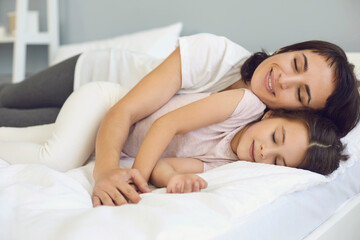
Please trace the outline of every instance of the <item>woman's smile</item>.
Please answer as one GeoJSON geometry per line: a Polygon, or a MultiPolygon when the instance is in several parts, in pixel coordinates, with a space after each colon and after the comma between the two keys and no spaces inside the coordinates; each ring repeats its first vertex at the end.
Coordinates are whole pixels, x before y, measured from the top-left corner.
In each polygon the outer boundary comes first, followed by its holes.
{"type": "Polygon", "coordinates": [[[275,96],[275,93],[273,89],[275,86],[275,81],[273,72],[273,68],[271,68],[269,72],[266,74],[265,81],[265,87],[268,91],[271,94],[275,96]]]}

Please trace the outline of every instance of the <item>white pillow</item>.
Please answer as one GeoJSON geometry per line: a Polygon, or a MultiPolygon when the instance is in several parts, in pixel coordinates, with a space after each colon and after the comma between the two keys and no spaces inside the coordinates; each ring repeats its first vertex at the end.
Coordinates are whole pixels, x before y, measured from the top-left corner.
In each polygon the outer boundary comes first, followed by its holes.
{"type": "Polygon", "coordinates": [[[181,22],[164,27],[152,29],[120,36],[113,38],[96,41],[87,42],[76,44],[62,45],[58,50],[51,62],[51,66],[68,58],[86,51],[92,50],[112,48],[123,48],[142,53],[145,53],[160,58],[165,58],[176,48],[178,39],[183,26],[181,22]]]}

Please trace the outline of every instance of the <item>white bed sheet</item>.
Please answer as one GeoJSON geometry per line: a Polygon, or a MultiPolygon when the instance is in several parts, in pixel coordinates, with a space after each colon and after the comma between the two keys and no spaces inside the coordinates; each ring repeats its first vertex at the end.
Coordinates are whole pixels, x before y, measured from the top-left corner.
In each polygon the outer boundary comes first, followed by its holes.
{"type": "MultiPolygon", "coordinates": [[[[179,194],[165,194],[165,189],[155,189],[153,193],[143,194],[141,202],[137,205],[131,204],[119,207],[109,207],[103,206],[93,209],[90,197],[93,181],[91,177],[94,161],[92,160],[86,166],[63,173],[51,169],[41,165],[29,164],[8,165],[5,161],[0,161],[0,239],[110,239],[120,235],[122,239],[208,239],[218,238],[228,231],[240,221],[244,221],[248,215],[257,209],[273,201],[281,195],[300,190],[328,181],[325,177],[308,171],[264,164],[258,164],[240,161],[217,168],[202,174],[209,184],[208,188],[201,193],[179,194]]],[[[130,165],[132,161],[123,161],[125,165],[130,165]]]]}

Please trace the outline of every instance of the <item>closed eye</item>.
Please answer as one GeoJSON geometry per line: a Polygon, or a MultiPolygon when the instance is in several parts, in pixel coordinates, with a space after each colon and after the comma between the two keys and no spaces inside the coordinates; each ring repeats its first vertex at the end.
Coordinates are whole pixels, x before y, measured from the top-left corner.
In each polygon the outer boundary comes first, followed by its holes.
{"type": "Polygon", "coordinates": [[[300,92],[300,88],[298,88],[298,100],[302,105],[302,102],[300,92]]]}
{"type": "Polygon", "coordinates": [[[294,67],[297,73],[298,72],[299,72],[297,64],[297,61],[295,57],[293,61],[294,61],[294,67]]]}
{"type": "Polygon", "coordinates": [[[275,143],[276,143],[275,135],[275,131],[272,136],[274,144],[275,143]]]}

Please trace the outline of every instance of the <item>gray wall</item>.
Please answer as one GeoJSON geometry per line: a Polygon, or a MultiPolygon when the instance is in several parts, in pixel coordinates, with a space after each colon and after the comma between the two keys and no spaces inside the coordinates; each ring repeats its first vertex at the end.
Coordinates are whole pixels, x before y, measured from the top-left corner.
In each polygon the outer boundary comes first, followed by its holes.
{"type": "MultiPolygon", "coordinates": [[[[164,26],[181,20],[184,25],[182,36],[202,32],[209,32],[227,37],[240,44],[251,51],[256,51],[262,48],[272,51],[285,45],[305,40],[316,39],[331,41],[341,46],[346,51],[360,51],[360,0],[304,0],[300,1],[284,0],[185,0],[178,1],[163,0],[59,0],[60,16],[60,43],[65,44],[106,38],[155,27],[164,26]]],[[[27,72],[31,73],[39,71],[47,66],[47,48],[43,46],[30,46],[27,61],[27,72]]],[[[0,75],[11,75],[12,49],[12,44],[0,44],[0,75]]],[[[46,31],[45,0],[30,0],[30,9],[40,10],[40,29],[46,31]]],[[[7,26],[8,22],[6,13],[13,10],[15,0],[0,0],[0,23],[7,26]]]]}

